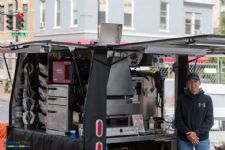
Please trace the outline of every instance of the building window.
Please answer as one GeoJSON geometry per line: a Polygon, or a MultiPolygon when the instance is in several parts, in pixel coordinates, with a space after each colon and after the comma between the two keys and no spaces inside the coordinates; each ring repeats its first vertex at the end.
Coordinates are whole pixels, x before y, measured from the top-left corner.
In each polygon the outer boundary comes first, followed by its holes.
{"type": "Polygon", "coordinates": [[[133,15],[133,1],[131,0],[124,0],[124,27],[132,27],[133,25],[132,26],[133,22],[133,17],[132,19],[133,15]]]}
{"type": "Polygon", "coordinates": [[[45,28],[45,24],[46,20],[45,22],[46,15],[46,11],[45,0],[40,0],[40,29],[44,29],[45,28]]]}
{"type": "Polygon", "coordinates": [[[71,5],[72,3],[71,7],[72,5],[71,9],[72,7],[72,18],[71,22],[72,26],[75,25],[77,25],[78,21],[78,13],[77,4],[77,0],[71,0],[71,5]]]}
{"type": "Polygon", "coordinates": [[[55,27],[59,27],[60,25],[60,0],[56,0],[55,7],[55,27]]]}
{"type": "Polygon", "coordinates": [[[9,13],[13,13],[13,4],[9,4],[8,7],[8,11],[9,13]]]}
{"type": "Polygon", "coordinates": [[[107,1],[105,0],[99,0],[99,10],[100,8],[99,13],[99,23],[106,23],[107,21],[106,13],[107,9],[106,10],[107,6],[107,3],[106,5],[107,1]]]}
{"type": "Polygon", "coordinates": [[[163,2],[162,0],[160,8],[160,30],[169,30],[169,3],[167,2],[163,2]]]}
{"type": "Polygon", "coordinates": [[[197,13],[187,12],[185,14],[185,32],[186,34],[190,34],[195,35],[200,34],[201,28],[201,13],[197,13]]]}
{"type": "Polygon", "coordinates": [[[3,31],[4,29],[4,6],[2,5],[0,5],[0,31],[3,31]]]}
{"type": "Polygon", "coordinates": [[[27,4],[23,4],[23,8],[24,18],[24,30],[27,30],[28,28],[28,20],[27,22],[28,18],[28,5],[27,4]]]}

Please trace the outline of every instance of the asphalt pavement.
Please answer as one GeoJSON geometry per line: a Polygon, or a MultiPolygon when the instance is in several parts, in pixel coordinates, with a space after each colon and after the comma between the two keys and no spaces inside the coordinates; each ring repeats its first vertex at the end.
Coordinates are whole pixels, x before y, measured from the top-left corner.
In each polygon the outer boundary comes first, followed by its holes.
{"type": "Polygon", "coordinates": [[[8,122],[9,108],[9,102],[8,98],[4,97],[1,97],[0,95],[0,122],[8,122]]]}

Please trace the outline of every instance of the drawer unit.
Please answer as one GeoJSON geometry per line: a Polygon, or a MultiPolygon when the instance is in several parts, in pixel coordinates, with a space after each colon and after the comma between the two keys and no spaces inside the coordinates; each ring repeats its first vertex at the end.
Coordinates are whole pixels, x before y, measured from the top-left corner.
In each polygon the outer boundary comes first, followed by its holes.
{"type": "Polygon", "coordinates": [[[69,95],[68,96],[69,92],[69,85],[64,85],[56,84],[52,84],[54,85],[49,85],[48,88],[48,96],[59,97],[68,97],[69,95]]]}
{"type": "Polygon", "coordinates": [[[68,98],[60,97],[48,97],[47,104],[50,105],[63,105],[67,106],[68,104],[68,98]]]}
{"type": "Polygon", "coordinates": [[[59,134],[62,135],[66,132],[70,130],[71,130],[72,118],[72,110],[70,110],[69,106],[70,98],[71,100],[73,96],[72,92],[68,92],[71,91],[72,91],[72,87],[69,85],[68,85],[53,84],[48,86],[47,106],[47,133],[55,134],[59,134]]]}
{"type": "Polygon", "coordinates": [[[62,131],[67,131],[68,129],[68,124],[69,126],[68,120],[69,122],[68,117],[68,108],[66,106],[56,105],[48,105],[48,109],[47,114],[48,112],[47,119],[47,128],[51,130],[62,131]]]}

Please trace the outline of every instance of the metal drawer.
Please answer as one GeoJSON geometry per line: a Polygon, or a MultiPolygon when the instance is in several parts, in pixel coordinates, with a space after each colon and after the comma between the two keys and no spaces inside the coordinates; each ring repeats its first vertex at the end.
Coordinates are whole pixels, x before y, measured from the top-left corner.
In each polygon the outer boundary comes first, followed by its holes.
{"type": "Polygon", "coordinates": [[[53,105],[63,105],[68,106],[68,98],[58,97],[48,97],[47,102],[48,104],[53,105]]]}
{"type": "Polygon", "coordinates": [[[56,96],[61,97],[68,97],[68,85],[61,85],[55,84],[53,85],[49,85],[48,88],[48,96],[49,96],[58,97],[56,96]]]}
{"type": "Polygon", "coordinates": [[[66,106],[54,105],[48,105],[47,118],[47,129],[55,130],[64,132],[67,131],[68,131],[68,126],[69,128],[68,122],[69,118],[68,115],[68,108],[66,106]]]}

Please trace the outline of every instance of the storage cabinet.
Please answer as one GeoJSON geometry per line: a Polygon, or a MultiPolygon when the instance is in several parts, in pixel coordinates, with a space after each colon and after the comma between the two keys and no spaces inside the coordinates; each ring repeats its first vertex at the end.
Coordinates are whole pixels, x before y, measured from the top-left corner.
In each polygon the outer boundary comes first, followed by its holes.
{"type": "Polygon", "coordinates": [[[53,84],[48,86],[47,108],[47,133],[59,134],[63,135],[64,134],[71,129],[72,119],[72,112],[69,108],[70,102],[72,98],[71,90],[70,85],[53,84]]]}

